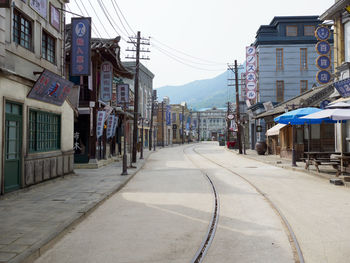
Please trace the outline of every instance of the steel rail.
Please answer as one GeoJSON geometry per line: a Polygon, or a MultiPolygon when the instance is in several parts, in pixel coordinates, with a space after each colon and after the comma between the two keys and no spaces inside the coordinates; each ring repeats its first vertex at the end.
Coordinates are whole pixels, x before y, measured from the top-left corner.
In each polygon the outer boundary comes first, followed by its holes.
{"type": "Polygon", "coordinates": [[[202,262],[214,238],[214,237],[218,223],[219,213],[219,198],[214,184],[210,177],[201,169],[185,151],[187,149],[192,147],[194,146],[184,147],[183,152],[187,157],[199,170],[206,178],[209,182],[211,186],[214,196],[214,204],[213,215],[209,224],[209,227],[206,235],[204,239],[192,260],[191,259],[191,263],[198,263],[202,262]]]}
{"type": "Polygon", "coordinates": [[[283,225],[288,236],[289,241],[292,249],[295,263],[305,263],[302,251],[292,228],[288,221],[279,208],[273,203],[271,199],[266,196],[266,194],[250,181],[243,176],[232,170],[210,159],[203,154],[199,153],[196,149],[198,147],[194,146],[193,149],[194,152],[199,155],[203,158],[213,163],[218,166],[219,166],[233,174],[239,177],[245,181],[255,189],[269,204],[275,212],[280,219],[283,225]]]}

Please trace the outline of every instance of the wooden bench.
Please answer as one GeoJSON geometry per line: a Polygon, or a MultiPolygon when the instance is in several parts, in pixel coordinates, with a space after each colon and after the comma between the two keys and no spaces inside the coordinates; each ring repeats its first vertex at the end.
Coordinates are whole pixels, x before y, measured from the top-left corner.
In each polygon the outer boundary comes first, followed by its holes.
{"type": "Polygon", "coordinates": [[[314,165],[318,173],[320,172],[319,167],[321,165],[332,165],[333,168],[337,170],[337,175],[339,170],[340,164],[340,160],[331,158],[326,158],[316,157],[314,158],[301,158],[304,160],[305,164],[305,169],[308,169],[310,165],[314,165]]]}

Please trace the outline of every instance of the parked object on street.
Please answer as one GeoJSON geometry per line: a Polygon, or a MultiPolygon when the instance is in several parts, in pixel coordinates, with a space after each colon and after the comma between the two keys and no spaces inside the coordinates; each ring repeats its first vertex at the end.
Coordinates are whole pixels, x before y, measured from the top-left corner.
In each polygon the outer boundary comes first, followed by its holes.
{"type": "Polygon", "coordinates": [[[258,141],[255,146],[255,148],[258,154],[261,155],[265,155],[265,154],[267,150],[267,145],[265,141],[258,141]]]}
{"type": "Polygon", "coordinates": [[[236,143],[236,141],[228,141],[227,144],[227,148],[232,149],[233,149],[236,143]]]}

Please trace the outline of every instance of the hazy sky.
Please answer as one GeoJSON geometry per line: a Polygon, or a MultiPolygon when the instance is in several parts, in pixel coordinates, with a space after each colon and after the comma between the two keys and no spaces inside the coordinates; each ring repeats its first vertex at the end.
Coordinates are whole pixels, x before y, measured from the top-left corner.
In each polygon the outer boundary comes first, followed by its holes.
{"type": "MultiPolygon", "coordinates": [[[[100,1],[105,7],[110,16],[109,21],[103,12],[98,0],[71,0],[68,9],[76,13],[91,16],[94,26],[93,36],[111,38],[121,35],[124,39],[120,44],[122,51],[122,61],[126,54],[133,54],[124,50],[131,45],[126,43],[127,37],[140,30],[143,37],[151,37],[150,53],[146,53],[151,59],[141,61],[155,74],[154,83],[154,88],[166,85],[178,85],[199,79],[211,78],[226,71],[227,63],[233,63],[236,58],[239,64],[245,60],[245,47],[253,42],[257,31],[260,25],[269,24],[274,16],[315,15],[321,14],[334,4],[334,0],[295,0],[291,1],[275,0],[183,0],[106,0],[100,1]],[[124,28],[116,14],[119,7],[131,30],[120,15],[121,19],[124,23],[124,28]]],[[[67,24],[72,16],[68,15],[67,24]]]]}

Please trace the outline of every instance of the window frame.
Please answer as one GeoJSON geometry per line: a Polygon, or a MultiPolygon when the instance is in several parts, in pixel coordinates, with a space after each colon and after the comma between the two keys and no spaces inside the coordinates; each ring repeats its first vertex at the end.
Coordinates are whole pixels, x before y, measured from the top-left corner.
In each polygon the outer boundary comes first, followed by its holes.
{"type": "MultiPolygon", "coordinates": [[[[34,48],[33,47],[33,20],[32,20],[27,16],[26,15],[16,8],[13,9],[12,30],[12,41],[17,45],[21,46],[26,49],[33,52],[34,48]],[[25,31],[22,31],[22,23],[23,21],[28,23],[28,33],[27,35],[25,31]],[[22,38],[22,34],[28,37],[28,39],[22,38]],[[24,45],[28,42],[28,46],[24,45]],[[22,43],[23,40],[23,45],[22,43]]],[[[23,24],[24,28],[26,26],[24,22],[23,24]]]]}
{"type": "Polygon", "coordinates": [[[279,102],[283,102],[284,100],[284,91],[285,89],[284,80],[276,80],[276,101],[279,102]],[[282,92],[281,98],[282,98],[280,101],[278,96],[279,90],[278,92],[279,88],[279,83],[282,83],[282,90],[281,94],[282,92]]]}
{"type": "Polygon", "coordinates": [[[284,63],[283,50],[284,52],[283,48],[276,48],[276,71],[280,71],[284,70],[284,63]],[[279,65],[279,58],[278,60],[279,56],[278,55],[280,50],[281,54],[280,52],[281,56],[281,65],[279,65]]]}
{"type": "Polygon", "coordinates": [[[304,25],[304,36],[314,36],[315,34],[315,26],[313,25],[304,25]],[[312,31],[311,29],[310,34],[307,34],[305,33],[310,31],[307,30],[305,29],[308,28],[313,28],[313,29],[312,31]]]}
{"type": "Polygon", "coordinates": [[[307,48],[300,48],[300,70],[303,71],[308,69],[308,61],[307,57],[308,55],[307,48]],[[305,51],[304,58],[305,58],[304,60],[306,61],[303,61],[303,51],[305,51]]]}
{"type": "Polygon", "coordinates": [[[60,150],[61,148],[61,114],[52,113],[33,109],[29,109],[28,114],[28,153],[46,152],[60,150]],[[51,130],[52,126],[56,129],[51,130]],[[57,120],[53,122],[53,120],[57,120]]]}
{"type": "Polygon", "coordinates": [[[308,89],[308,80],[300,80],[300,94],[301,94],[307,91],[308,89]],[[306,88],[303,92],[303,83],[306,83],[306,88]]]}
{"type": "Polygon", "coordinates": [[[298,35],[298,26],[296,25],[287,25],[286,28],[286,36],[293,37],[299,36],[298,35]],[[293,34],[291,34],[290,30],[288,30],[292,28],[295,28],[295,35],[293,34]]]}
{"type": "Polygon", "coordinates": [[[41,57],[51,63],[56,65],[56,38],[54,37],[46,31],[44,30],[42,30],[41,53],[41,57]],[[53,50],[50,50],[52,52],[53,56],[53,60],[52,62],[49,58],[48,52],[49,53],[49,40],[52,40],[53,42],[53,46],[52,44],[53,50]],[[44,37],[45,38],[45,42],[46,44],[44,48],[44,37]],[[46,54],[44,57],[44,49],[46,54]]]}

